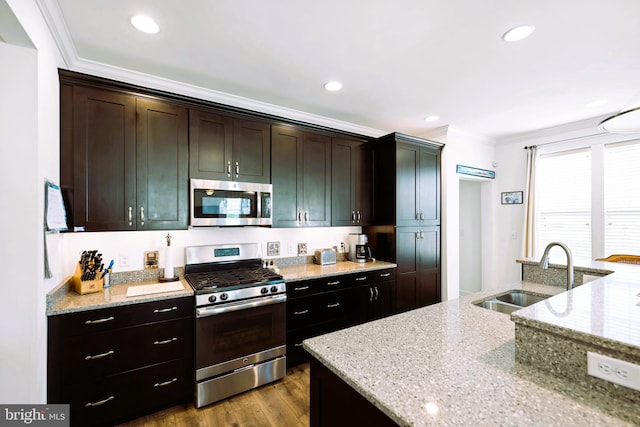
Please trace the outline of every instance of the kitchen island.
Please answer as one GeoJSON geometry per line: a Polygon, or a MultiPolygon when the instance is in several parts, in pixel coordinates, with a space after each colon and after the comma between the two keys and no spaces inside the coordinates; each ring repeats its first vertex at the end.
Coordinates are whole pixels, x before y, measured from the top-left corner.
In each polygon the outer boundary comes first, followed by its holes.
{"type": "Polygon", "coordinates": [[[379,425],[386,425],[387,421],[403,426],[460,425],[570,426],[577,425],[619,426],[640,424],[640,409],[608,398],[600,393],[553,376],[515,361],[515,327],[509,315],[476,306],[474,302],[508,289],[520,289],[548,295],[563,293],[563,288],[524,282],[517,283],[407,312],[325,335],[305,340],[304,347],[314,358],[311,373],[311,425],[328,425],[326,414],[345,413],[344,423],[333,417],[330,422],[346,425],[366,413],[378,413],[379,425]],[[331,396],[348,396],[351,389],[371,407],[363,412],[360,404],[355,406],[346,398],[332,400],[331,396]],[[342,403],[343,408],[322,408],[328,401],[342,403]],[[335,391],[324,386],[330,384],[342,383],[335,391]],[[321,374],[321,387],[316,374],[321,374]],[[327,374],[333,377],[329,383],[327,374]]]}

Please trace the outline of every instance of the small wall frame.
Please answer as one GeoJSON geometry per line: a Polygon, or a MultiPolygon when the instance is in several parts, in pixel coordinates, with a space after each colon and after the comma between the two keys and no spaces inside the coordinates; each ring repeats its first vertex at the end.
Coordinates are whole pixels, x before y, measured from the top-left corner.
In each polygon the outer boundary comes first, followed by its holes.
{"type": "Polygon", "coordinates": [[[523,202],[523,191],[513,191],[511,192],[502,192],[501,195],[501,202],[503,205],[514,204],[522,204],[523,202]]]}

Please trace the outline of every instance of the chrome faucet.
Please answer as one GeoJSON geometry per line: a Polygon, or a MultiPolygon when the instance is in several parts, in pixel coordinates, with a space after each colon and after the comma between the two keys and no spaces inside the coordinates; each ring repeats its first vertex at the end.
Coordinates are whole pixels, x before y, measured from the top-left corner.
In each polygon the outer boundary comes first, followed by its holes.
{"type": "Polygon", "coordinates": [[[574,274],[573,259],[572,254],[568,246],[563,243],[557,242],[550,242],[546,247],[543,255],[539,264],[540,268],[547,270],[549,263],[549,253],[552,247],[557,246],[561,247],[565,251],[567,259],[567,290],[571,290],[574,286],[574,274]]]}

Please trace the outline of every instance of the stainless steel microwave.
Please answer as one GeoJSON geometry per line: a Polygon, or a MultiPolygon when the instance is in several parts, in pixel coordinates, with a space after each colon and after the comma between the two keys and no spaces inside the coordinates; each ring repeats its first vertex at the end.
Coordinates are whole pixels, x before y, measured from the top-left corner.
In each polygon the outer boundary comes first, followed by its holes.
{"type": "Polygon", "coordinates": [[[202,226],[272,226],[272,184],[251,183],[197,179],[190,179],[190,225],[195,227],[202,226]]]}

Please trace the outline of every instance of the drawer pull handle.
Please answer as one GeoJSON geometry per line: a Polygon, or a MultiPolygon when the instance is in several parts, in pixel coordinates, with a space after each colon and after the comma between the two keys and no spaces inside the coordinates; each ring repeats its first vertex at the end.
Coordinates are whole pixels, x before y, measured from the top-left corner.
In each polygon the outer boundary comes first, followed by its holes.
{"type": "Polygon", "coordinates": [[[340,284],[340,281],[338,280],[336,281],[328,282],[327,285],[330,286],[334,286],[340,284]]]}
{"type": "Polygon", "coordinates": [[[116,318],[112,316],[110,317],[94,320],[89,320],[85,321],[85,324],[89,325],[90,324],[98,324],[107,322],[115,319],[116,318]]]}
{"type": "Polygon", "coordinates": [[[177,341],[178,339],[177,337],[173,337],[173,338],[161,341],[154,341],[154,345],[161,345],[168,344],[172,342],[177,341]]]}
{"type": "Polygon", "coordinates": [[[303,345],[303,343],[295,343],[294,346],[297,347],[302,347],[303,345]]]}
{"type": "Polygon", "coordinates": [[[356,277],[355,280],[358,281],[363,281],[367,279],[367,276],[362,276],[364,277],[356,277]]]}
{"type": "Polygon", "coordinates": [[[336,308],[340,306],[340,304],[341,303],[337,302],[332,304],[327,304],[327,308],[336,308]]]}
{"type": "Polygon", "coordinates": [[[115,397],[113,396],[109,396],[109,397],[103,400],[96,402],[89,402],[85,404],[85,407],[91,407],[100,406],[110,401],[115,399],[115,397]]]}
{"type": "Polygon", "coordinates": [[[177,382],[178,379],[176,378],[171,379],[171,380],[159,383],[155,383],[154,386],[155,387],[163,387],[171,384],[175,382],[177,382]]]}
{"type": "Polygon", "coordinates": [[[388,277],[392,274],[390,273],[384,273],[380,274],[380,277],[388,277]]]}
{"type": "Polygon", "coordinates": [[[115,351],[111,350],[107,351],[107,352],[96,355],[89,355],[85,357],[85,360],[93,360],[103,358],[107,356],[109,356],[115,353],[115,351]]]}
{"type": "Polygon", "coordinates": [[[294,291],[301,291],[308,290],[309,288],[309,286],[303,286],[299,287],[296,287],[295,286],[294,291]]]}
{"type": "Polygon", "coordinates": [[[157,313],[162,313],[171,312],[169,311],[177,310],[177,307],[176,306],[172,307],[163,309],[156,309],[152,312],[157,313]]]}
{"type": "Polygon", "coordinates": [[[303,315],[309,313],[309,310],[308,309],[304,309],[306,310],[296,311],[295,310],[294,315],[303,315]]]}

